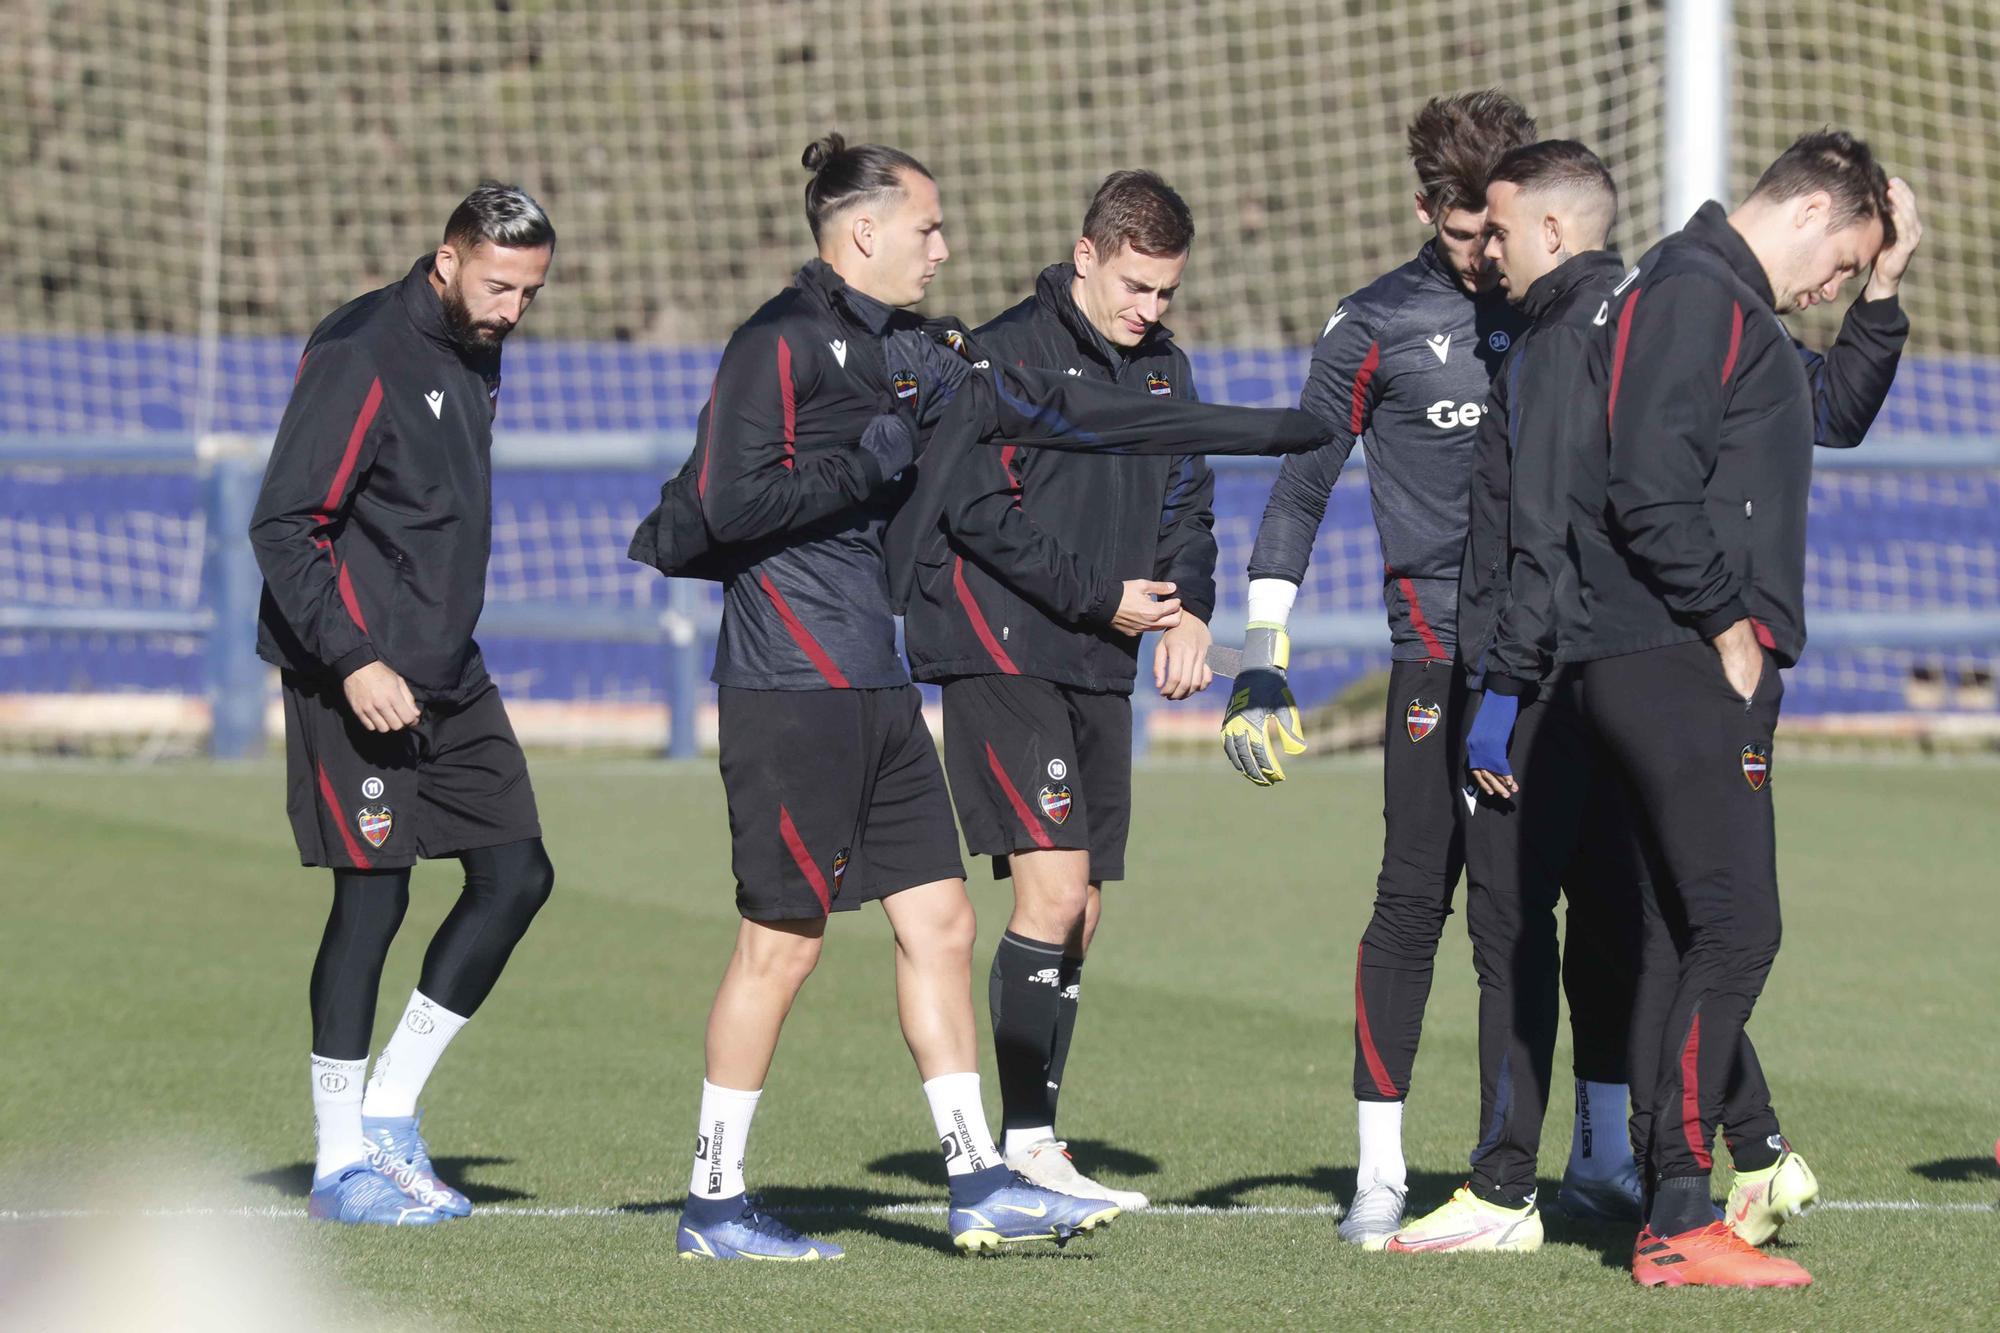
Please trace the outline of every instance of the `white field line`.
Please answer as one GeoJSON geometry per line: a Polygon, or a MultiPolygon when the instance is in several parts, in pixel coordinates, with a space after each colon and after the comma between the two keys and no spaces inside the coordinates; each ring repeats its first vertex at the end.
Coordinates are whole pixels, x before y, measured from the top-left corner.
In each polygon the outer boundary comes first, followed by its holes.
{"type": "MultiPolygon", "coordinates": [[[[158,1208],[105,1208],[0,1210],[0,1222],[36,1222],[117,1218],[181,1218],[204,1217],[291,1219],[306,1217],[305,1208],[268,1205],[264,1206],[158,1208]]],[[[1337,1217],[1342,1210],[1335,1204],[1287,1206],[1158,1204],[1142,1211],[1149,1215],[1229,1218],[1272,1217],[1337,1217]]],[[[2000,1214],[2000,1203],[1930,1202],[1915,1200],[1835,1200],[1818,1203],[1811,1211],[1869,1213],[2000,1214]]],[[[591,1206],[539,1206],[494,1204],[476,1206],[473,1217],[565,1219],[655,1215],[672,1210],[591,1206]]],[[[793,1216],[829,1216],[863,1214],[875,1216],[914,1215],[942,1216],[944,1205],[925,1202],[903,1202],[862,1207],[820,1206],[774,1208],[775,1213],[793,1216]]]]}

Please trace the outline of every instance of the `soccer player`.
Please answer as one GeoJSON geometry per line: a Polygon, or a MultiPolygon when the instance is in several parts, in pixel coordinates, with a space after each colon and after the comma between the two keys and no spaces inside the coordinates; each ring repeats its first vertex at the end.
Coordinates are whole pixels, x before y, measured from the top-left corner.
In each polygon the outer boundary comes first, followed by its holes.
{"type": "Polygon", "coordinates": [[[1575,673],[1558,668],[1552,579],[1562,563],[1565,521],[1558,468],[1576,440],[1602,437],[1604,400],[1588,386],[1587,356],[1596,317],[1624,272],[1621,259],[1604,247],[1618,206],[1615,186],[1604,164],[1580,142],[1552,139],[1513,150],[1500,162],[1487,185],[1486,253],[1508,298],[1533,324],[1514,340],[1494,380],[1477,438],[1469,529],[1459,592],[1459,652],[1468,677],[1469,758],[1480,793],[1466,826],[1467,916],[1480,990],[1481,1109],[1470,1180],[1447,1203],[1400,1230],[1385,1247],[1392,1252],[1534,1250],[1543,1238],[1535,1169],[1556,1035],[1558,971],[1571,1004],[1580,1121],[1559,1198],[1566,1211],[1594,1219],[1638,1220],[1638,1182],[1625,1126],[1627,1030],[1639,953],[1638,848],[1615,782],[1597,779],[1575,673]],[[1559,891],[1568,898],[1569,940],[1559,955],[1554,910],[1559,891]]]}
{"type": "Polygon", "coordinates": [[[1497,288],[1484,255],[1485,185],[1501,156],[1535,138],[1535,124],[1520,104],[1486,90],[1428,102],[1408,128],[1408,149],[1418,175],[1415,215],[1432,233],[1415,258],[1341,301],[1322,330],[1300,403],[1336,430],[1332,445],[1284,462],[1262,519],[1249,567],[1249,620],[1242,667],[1224,722],[1224,749],[1237,769],[1258,786],[1283,781],[1279,755],[1306,749],[1285,677],[1290,647],[1285,627],[1335,480],[1358,439],[1368,439],[1371,502],[1385,557],[1385,594],[1393,656],[1385,734],[1385,844],[1373,915],[1357,954],[1354,1077],[1360,1139],[1356,1194],[1339,1231],[1345,1241],[1380,1245],[1402,1225],[1407,1176],[1400,1127],[1438,943],[1463,861],[1461,772],[1463,685],[1454,666],[1455,616],[1474,439],[1492,372],[1524,323],[1497,288]]]}
{"type": "Polygon", "coordinates": [[[1634,1135],[1650,1185],[1648,1216],[1635,1246],[1632,1274],[1643,1285],[1803,1286],[1811,1280],[1802,1266],[1755,1249],[1817,1192],[1810,1170],[1789,1149],[1765,1100],[1756,1115],[1736,1109],[1745,1081],[1763,1084],[1744,1030],[1780,943],[1771,765],[1784,668],[1804,649],[1804,533],[1814,444],[1850,447],[1861,441],[1891,386],[1908,325],[1896,293],[1921,230],[1908,186],[1887,180],[1865,143],[1841,131],[1803,135],[1775,161],[1733,213],[1713,201],[1641,259],[1636,276],[1602,312],[1608,444],[1567,460],[1575,626],[1562,634],[1581,669],[1585,711],[1612,764],[1629,787],[1661,866],[1645,896],[1646,952],[1633,1021],[1634,1135]],[[1830,301],[1863,269],[1869,278],[1823,358],[1798,346],[1777,315],[1830,301]],[[1720,1123],[1736,1169],[1725,1222],[1714,1222],[1710,1203],[1711,1145],[1720,1123]]]}
{"type": "Polygon", "coordinates": [[[273,448],[249,533],[265,580],[259,623],[259,655],[282,670],[290,817],[303,863],[333,869],[333,902],[311,977],[311,1085],[318,1144],[309,1215],[348,1223],[429,1224],[472,1211],[464,1195],[438,1180],[418,1128],[417,1099],[437,1060],[481,1005],[554,884],[524,757],[472,634],[483,605],[491,533],[490,450],[503,343],[545,284],[556,236],[544,210],[517,186],[485,184],[452,211],[441,244],[399,280],[333,311],[309,338],[273,448]],[[370,1076],[367,1064],[381,970],[407,905],[410,868],[417,858],[457,857],[466,871],[463,892],[428,946],[419,983],[370,1076]]]}
{"type": "Polygon", "coordinates": [[[921,322],[902,308],[918,303],[947,255],[938,185],[914,157],[882,145],[851,146],[832,134],[807,148],[806,214],[820,254],[730,338],[700,428],[699,498],[708,529],[732,556],[713,678],[719,688],[721,767],[728,803],[741,927],[707,1022],[706,1065],[689,1192],[676,1235],[683,1258],[838,1259],[840,1247],[802,1235],[764,1211],[745,1189],[744,1149],[783,1021],[820,953],[828,915],[880,900],[895,934],[898,1011],[945,1156],[953,1243],[966,1252],[1090,1231],[1119,1214],[1116,1204],[1045,1190],[1010,1171],[991,1137],[980,1096],[969,973],[976,927],[939,760],[897,645],[882,541],[885,522],[903,496],[934,369],[900,352],[921,322]]]}
{"type": "MultiPolygon", "coordinates": [[[[1078,1010],[1081,969],[1101,917],[1103,884],[1122,878],[1130,811],[1133,688],[1139,635],[1162,630],[1152,663],[1155,687],[1170,700],[1187,697],[1209,684],[1207,622],[1214,604],[1213,475],[1201,456],[1108,456],[1013,448],[985,450],[957,470],[943,523],[917,565],[919,583],[905,631],[916,678],[942,682],[947,769],[969,851],[992,858],[996,875],[1013,879],[1014,909],[991,963],[989,995],[1003,1108],[1003,1153],[1009,1167],[1048,1187],[1142,1209],[1145,1194],[1107,1188],[1077,1171],[1055,1129],[1057,1103],[1078,1010]]],[[[1071,259],[1043,270],[1032,296],[975,331],[982,352],[997,359],[1130,387],[1156,397],[1195,397],[1190,362],[1160,322],[1180,286],[1195,228],[1180,195],[1152,171],[1119,171],[1103,181],[1089,207],[1071,259]]]]}

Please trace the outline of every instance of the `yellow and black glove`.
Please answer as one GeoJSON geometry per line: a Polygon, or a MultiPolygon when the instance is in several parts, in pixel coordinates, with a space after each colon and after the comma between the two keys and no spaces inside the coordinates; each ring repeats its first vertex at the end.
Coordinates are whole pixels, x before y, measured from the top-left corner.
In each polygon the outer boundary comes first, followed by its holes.
{"type": "Polygon", "coordinates": [[[1273,737],[1286,755],[1299,755],[1306,751],[1299,714],[1285,675],[1289,661],[1289,638],[1283,626],[1254,622],[1247,628],[1242,662],[1222,725],[1223,748],[1232,765],[1255,785],[1270,786],[1286,777],[1275,753],[1273,737]]]}

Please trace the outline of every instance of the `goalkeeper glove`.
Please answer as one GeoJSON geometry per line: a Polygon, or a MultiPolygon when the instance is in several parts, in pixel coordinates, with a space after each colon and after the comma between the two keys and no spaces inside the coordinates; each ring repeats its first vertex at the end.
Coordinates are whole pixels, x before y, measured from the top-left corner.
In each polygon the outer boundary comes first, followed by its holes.
{"type": "Polygon", "coordinates": [[[1503,777],[1511,777],[1508,754],[1512,731],[1516,722],[1520,701],[1517,695],[1489,692],[1482,697],[1468,733],[1467,750],[1467,768],[1473,770],[1481,770],[1503,777]]]}
{"type": "Polygon", "coordinates": [[[1274,751],[1273,735],[1287,755],[1303,754],[1306,749],[1299,714],[1286,679],[1290,643],[1286,631],[1279,625],[1254,623],[1247,628],[1242,663],[1222,726],[1223,748],[1234,767],[1253,783],[1265,787],[1284,780],[1284,772],[1274,751]]]}

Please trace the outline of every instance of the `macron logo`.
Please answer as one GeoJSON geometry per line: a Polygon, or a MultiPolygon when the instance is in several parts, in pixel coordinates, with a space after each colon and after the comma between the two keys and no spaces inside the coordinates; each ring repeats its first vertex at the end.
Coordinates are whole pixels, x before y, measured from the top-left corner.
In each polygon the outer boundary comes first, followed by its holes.
{"type": "Polygon", "coordinates": [[[1432,335],[1426,342],[1441,364],[1446,363],[1451,341],[1451,334],[1432,335]]]}
{"type": "Polygon", "coordinates": [[[828,343],[835,356],[838,363],[844,368],[847,351],[847,345],[845,340],[832,340],[828,343]]]}
{"type": "Polygon", "coordinates": [[[425,393],[424,398],[433,413],[434,417],[441,420],[442,409],[444,398],[442,390],[433,390],[425,393]]]}
{"type": "Polygon", "coordinates": [[[1343,306],[1336,309],[1323,328],[1321,338],[1327,336],[1345,318],[1347,313],[1343,306]]]}

